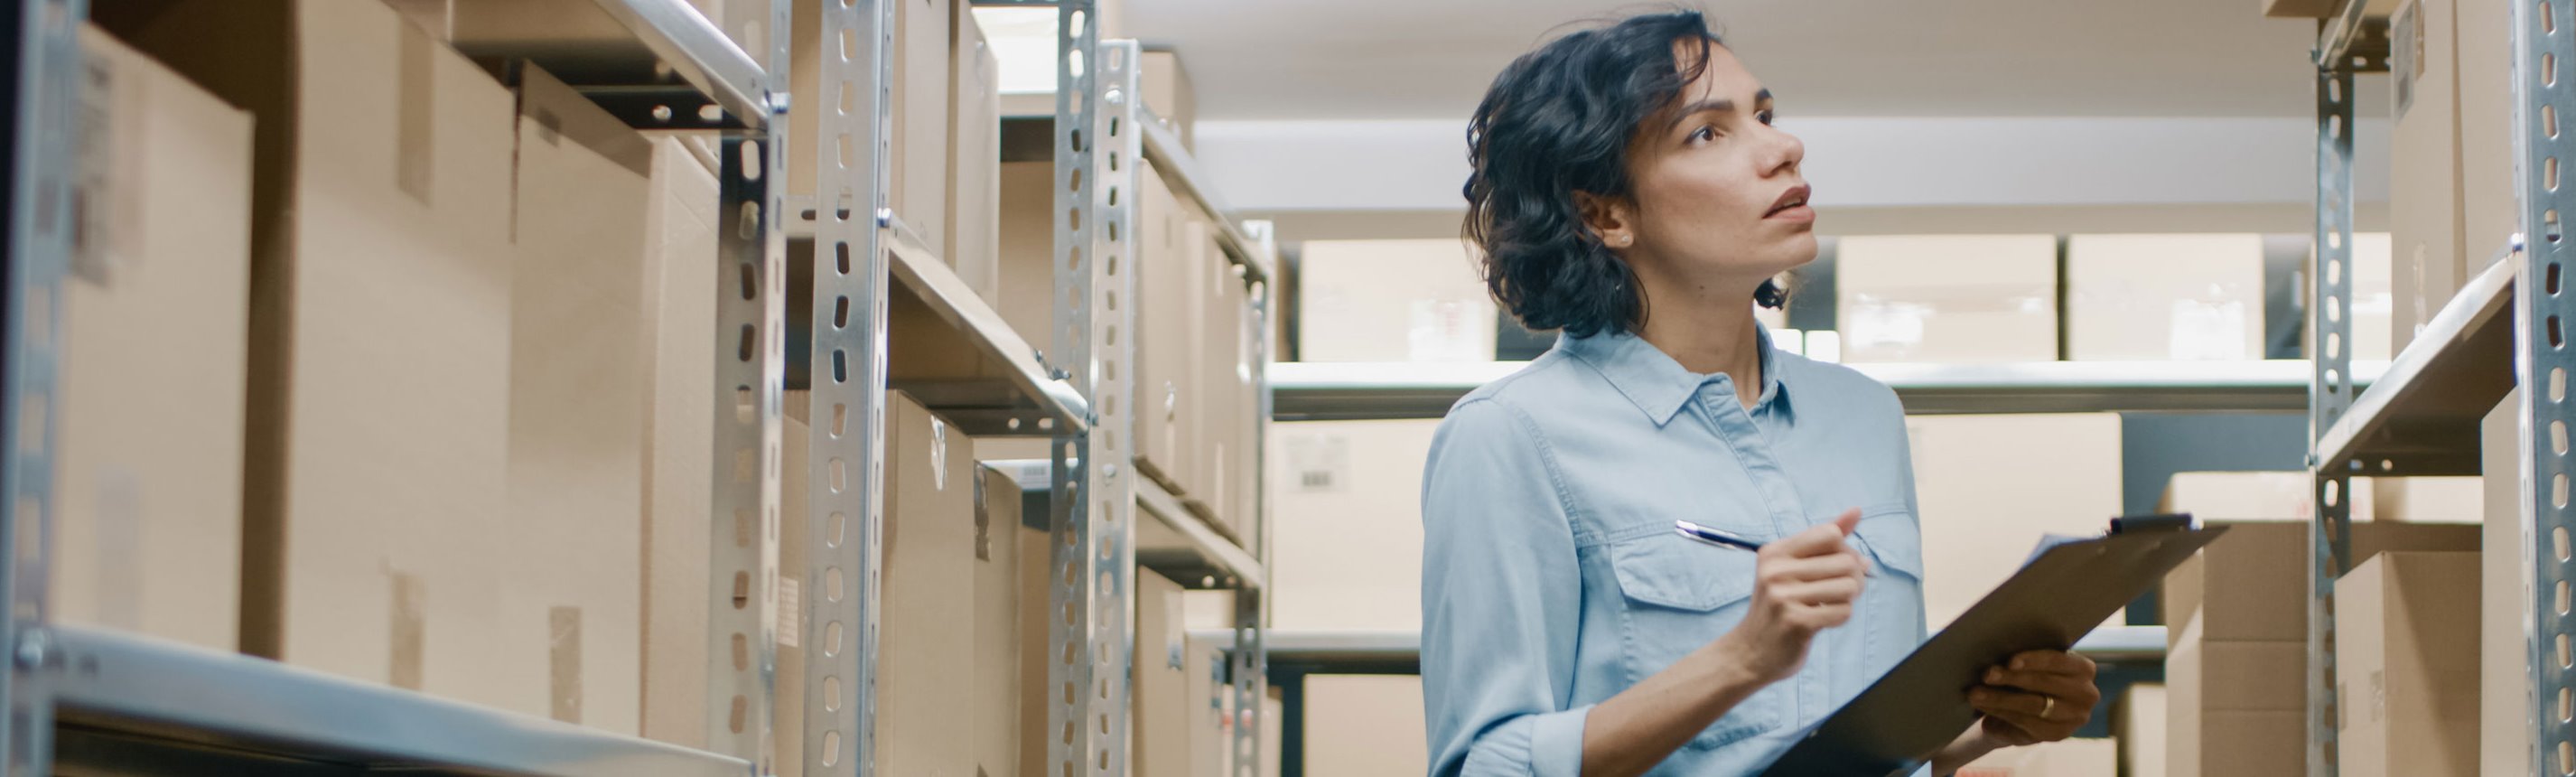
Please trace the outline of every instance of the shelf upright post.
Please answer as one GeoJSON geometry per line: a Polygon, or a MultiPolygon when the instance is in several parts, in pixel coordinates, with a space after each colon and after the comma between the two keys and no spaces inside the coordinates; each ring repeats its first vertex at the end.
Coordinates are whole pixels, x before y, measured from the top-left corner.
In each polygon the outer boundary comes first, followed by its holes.
{"type": "Polygon", "coordinates": [[[773,717],[777,624],[784,338],[785,244],[784,167],[791,0],[731,3],[723,26],[735,39],[764,43],[750,52],[763,66],[766,118],[757,129],[730,129],[720,135],[717,281],[715,381],[710,558],[708,748],[753,762],[759,776],[775,773],[773,717]]]}
{"type": "Polygon", "coordinates": [[[1132,208],[1142,147],[1137,121],[1139,49],[1131,42],[1100,42],[1098,11],[1090,0],[1068,0],[1059,5],[1055,202],[1056,290],[1052,361],[1087,401],[1093,416],[1088,431],[1055,438],[1051,508],[1050,607],[1048,669],[1049,773],[1069,777],[1124,777],[1127,773],[1130,715],[1134,554],[1135,478],[1131,465],[1135,298],[1132,208]]]}
{"type": "Polygon", "coordinates": [[[800,95],[790,110],[815,112],[816,161],[811,339],[810,462],[818,468],[808,485],[807,569],[785,571],[802,579],[803,624],[805,667],[802,753],[782,755],[802,759],[806,775],[874,775],[876,702],[883,575],[887,317],[890,276],[886,228],[894,220],[888,208],[890,79],[896,0],[820,1],[817,95],[800,95]]]}
{"type": "Polygon", "coordinates": [[[6,90],[13,98],[8,126],[7,262],[0,302],[5,308],[5,352],[0,352],[0,441],[0,560],[8,569],[0,578],[10,610],[0,621],[0,645],[10,652],[10,671],[0,674],[0,706],[7,709],[8,728],[0,738],[0,775],[42,775],[51,770],[52,706],[43,676],[49,658],[46,604],[47,556],[54,505],[52,462],[63,281],[70,264],[73,243],[72,162],[77,134],[81,60],[74,29],[87,17],[85,0],[18,0],[9,8],[5,34],[12,42],[6,90]]]}
{"type": "Polygon", "coordinates": [[[2576,531],[2576,515],[2570,509],[2568,426],[2576,412],[2567,401],[2568,373],[2576,367],[2567,339],[2567,323],[2576,320],[2576,302],[2565,289],[2565,267],[2576,254],[2566,242],[2562,214],[2576,214],[2576,197],[2560,186],[2561,164],[2576,156],[2576,144],[2560,134],[2559,115],[2576,110],[2576,97],[2564,80],[2562,62],[2576,58],[2576,1],[2539,0],[2514,5],[2516,140],[2523,153],[2515,168],[2523,193],[2524,264],[2516,292],[2516,376],[2522,391],[2520,460],[2526,515],[2524,544],[2533,554],[2522,587],[2530,596],[2526,657],[2531,679],[2532,758],[2527,773],[2563,775],[2576,770],[2576,652],[2569,645],[2576,621],[2570,614],[2571,531],[2576,531]]]}
{"type": "MultiPolygon", "coordinates": [[[[1271,278],[1252,282],[1249,295],[1252,338],[1248,344],[1257,411],[1251,461],[1254,468],[1252,528],[1243,533],[1250,546],[1246,548],[1261,565],[1261,579],[1238,580],[1231,674],[1233,700],[1232,741],[1234,777],[1258,777],[1263,703],[1267,696],[1267,658],[1268,572],[1271,568],[1267,454],[1272,412],[1272,396],[1267,369],[1271,359],[1271,278]]],[[[1251,248],[1268,266],[1277,267],[1276,236],[1271,221],[1246,222],[1245,230],[1255,243],[1251,248]]]]}
{"type": "Polygon", "coordinates": [[[2310,393],[2310,442],[2314,504],[2308,560],[2309,580],[2307,648],[2306,762],[2308,777],[2334,777],[2338,771],[2336,760],[2334,581],[2350,566],[2350,470],[2346,462],[2319,460],[2315,444],[2352,404],[2350,303],[2352,298],[2352,143],[2354,69],[2340,58],[2317,63],[2317,199],[2314,242],[2316,261],[2309,274],[2313,304],[2308,312],[2309,344],[2313,375],[2310,393]]]}

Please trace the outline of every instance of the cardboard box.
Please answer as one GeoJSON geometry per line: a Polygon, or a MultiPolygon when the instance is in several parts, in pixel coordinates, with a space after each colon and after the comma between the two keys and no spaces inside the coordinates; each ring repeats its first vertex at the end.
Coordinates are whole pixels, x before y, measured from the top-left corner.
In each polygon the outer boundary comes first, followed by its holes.
{"type": "Polygon", "coordinates": [[[1008,162],[1001,164],[999,205],[1000,299],[999,312],[1015,331],[1041,352],[1053,352],[1056,346],[1052,323],[1055,307],[1054,195],[1051,184],[1055,176],[1052,161],[1040,162],[1008,162]]]}
{"type": "Polygon", "coordinates": [[[2059,357],[2057,251],[2056,237],[2046,235],[1947,235],[1939,236],[1857,236],[1840,239],[1837,250],[1837,316],[1844,362],[1992,363],[2055,360],[2059,357]]]}
{"type": "Polygon", "coordinates": [[[1049,677],[1051,629],[1057,622],[1047,617],[1054,606],[1051,597],[1051,537],[1048,532],[1024,527],[1017,531],[1020,597],[1024,605],[1019,608],[1019,626],[1024,638],[1019,641],[1018,656],[1021,676],[1017,732],[1024,745],[1018,752],[1018,774],[1024,777],[1062,772],[1047,763],[1051,741],[1048,718],[1057,698],[1061,698],[1056,679],[1049,677]]]}
{"type": "Polygon", "coordinates": [[[1482,279],[1475,250],[1462,239],[1306,241],[1298,268],[1299,360],[1313,362],[1491,361],[1495,346],[1495,305],[1482,279]]]}
{"type": "Polygon", "coordinates": [[[972,3],[951,1],[954,15],[950,31],[951,55],[949,105],[952,136],[947,172],[949,205],[946,217],[945,258],[964,282],[989,304],[1000,306],[999,252],[1000,72],[994,51],[972,12],[972,3]]]}
{"type": "Polygon", "coordinates": [[[78,36],[85,56],[83,153],[79,159],[75,272],[64,281],[59,322],[64,353],[56,382],[53,474],[56,504],[47,592],[52,620],[112,628],[224,651],[238,650],[244,393],[251,241],[252,118],[97,28],[84,26],[78,36]]]}
{"type": "Polygon", "coordinates": [[[2169,741],[2167,690],[2163,684],[2140,683],[2129,686],[2114,709],[2113,724],[2119,759],[2119,774],[2123,777],[2166,777],[2169,741]]]}
{"type": "Polygon", "coordinates": [[[2118,770],[2117,744],[2111,739],[2069,739],[2060,741],[1996,751],[1963,767],[1956,773],[1956,777],[2114,777],[2118,770]]]}
{"type": "Polygon", "coordinates": [[[1226,678],[1228,672],[1227,653],[1214,642],[1190,637],[1185,644],[1184,669],[1186,682],[1184,699],[1189,752],[1186,775],[1222,775],[1231,754],[1231,727],[1226,719],[1231,706],[1232,689],[1226,678]]]}
{"type": "Polygon", "coordinates": [[[1178,138],[1185,149],[1194,149],[1194,129],[1196,109],[1194,87],[1177,54],[1169,51],[1146,51],[1143,55],[1139,74],[1144,103],[1178,138]]]}
{"type": "Polygon", "coordinates": [[[2121,419],[2115,414],[1920,416],[1906,418],[1916,479],[1918,518],[1923,539],[1925,613],[1931,628],[1939,629],[2011,575],[2044,534],[2099,534],[2121,510],[2121,419]]]}
{"type": "Polygon", "coordinates": [[[2305,708],[2306,657],[2304,641],[2208,641],[2195,618],[2173,634],[2166,661],[2166,681],[2178,696],[2186,690],[2197,711],[2298,712],[2305,708]]]}
{"type": "MultiPolygon", "coordinates": [[[[2394,307],[2395,303],[2392,273],[2392,238],[2387,232],[2356,233],[2353,239],[2349,271],[2352,279],[2352,298],[2347,315],[2350,321],[2350,340],[2344,346],[2355,361],[2383,361],[2393,358],[2395,351],[2392,340],[2394,307]]],[[[2300,298],[2305,299],[2309,293],[2303,290],[2300,298]]]]}
{"type": "MultiPolygon", "coordinates": [[[[2310,528],[2306,522],[2248,522],[2222,522],[2230,531],[2167,575],[2162,593],[2163,623],[2182,625],[2197,615],[2205,620],[2206,638],[2212,641],[2254,641],[2305,642],[2307,630],[2307,551],[2310,528]],[[2225,591],[2227,596],[2203,599],[2205,591],[2225,591]]],[[[2381,521],[2353,524],[2352,556],[2356,565],[2384,551],[2467,551],[2479,548],[2479,529],[2461,525],[2426,525],[2381,521]]]]}
{"type": "MultiPolygon", "coordinates": [[[[2171,475],[2157,506],[2156,513],[2189,513],[2203,521],[2274,520],[2306,520],[2314,513],[2313,476],[2304,471],[2253,471],[2245,472],[2181,472],[2171,475]]],[[[2358,501],[2353,506],[2353,520],[2364,520],[2366,512],[2358,501]]]]}
{"type": "MultiPolygon", "coordinates": [[[[895,10],[890,97],[888,193],[891,210],[938,256],[949,257],[947,213],[949,209],[951,23],[955,16],[954,0],[901,0],[895,10]]],[[[865,184],[855,181],[816,187],[821,163],[842,153],[865,154],[867,149],[819,136],[819,110],[790,112],[787,184],[790,195],[818,195],[817,203],[858,195],[847,188],[865,184]]],[[[820,40],[820,2],[797,2],[793,22],[796,35],[791,44],[791,94],[817,96],[810,104],[821,108],[845,104],[854,115],[864,114],[862,90],[854,84],[846,95],[823,96],[819,71],[825,51],[841,44],[820,40]]]]}
{"type": "Polygon", "coordinates": [[[2081,361],[2243,360],[2263,358],[2265,296],[2262,235],[2256,234],[2071,235],[2067,247],[2067,349],[2070,359],[2081,361]]]}
{"type": "MultiPolygon", "coordinates": [[[[2524,229],[2515,176],[2517,148],[2513,142],[2515,109],[2512,96],[2513,60],[2511,5],[2507,0],[2449,0],[2455,4],[2457,39],[2459,190],[2463,282],[2493,264],[2510,235],[2524,229]]],[[[2534,179],[2544,178],[2542,171],[2534,170],[2534,179]]]]}
{"type": "Polygon", "coordinates": [[[2523,397],[2517,388],[2481,421],[2484,494],[2480,591],[2480,771],[2491,777],[2516,777],[2537,772],[2531,745],[2532,681],[2523,622],[2531,616],[2531,586],[2525,581],[2533,561],[2525,535],[2525,505],[2532,497],[2523,490],[2521,458],[2526,438],[2520,430],[2523,397]]]}
{"type": "Polygon", "coordinates": [[[1420,773],[1429,762],[1421,677],[1401,675],[1317,675],[1306,677],[1303,700],[1304,763],[1309,774],[1390,777],[1420,773]]]}
{"type": "Polygon", "coordinates": [[[2390,19],[2392,104],[2394,113],[2389,211],[2394,245],[2394,288],[2393,342],[2400,350],[2446,304],[2464,281],[2459,184],[2458,84],[2454,0],[2408,0],[2397,7],[2390,19]]]}
{"type": "MultiPolygon", "coordinates": [[[[2368,519],[2380,521],[2401,521],[2415,523],[2480,523],[2483,515],[2483,482],[2477,477],[2370,478],[2367,490],[2371,495],[2368,501],[2373,509],[2368,519]]],[[[2363,488],[2356,478],[2355,491],[2363,488]]],[[[2363,502],[2357,499],[2354,506],[2359,507],[2363,502]]]]}
{"type": "Polygon", "coordinates": [[[719,292],[716,226],[719,193],[713,156],[703,144],[668,135],[654,140],[652,190],[646,215],[649,244],[645,254],[653,378],[646,387],[650,415],[644,433],[650,452],[644,509],[644,671],[642,732],[645,737],[692,747],[706,746],[711,602],[708,543],[716,541],[710,513],[713,497],[714,373],[716,296],[719,292]]]}
{"type": "Polygon", "coordinates": [[[1194,709],[1189,699],[1188,654],[1180,585],[1152,571],[1140,569],[1134,576],[1135,614],[1134,674],[1131,688],[1132,728],[1131,770],[1139,777],[1185,777],[1195,774],[1191,759],[1191,722],[1194,709]]]}
{"type": "Polygon", "coordinates": [[[2479,771],[2479,554],[2395,552],[2362,563],[2336,582],[2338,759],[2342,773],[2356,777],[2473,777],[2479,771]]]}
{"type": "Polygon", "coordinates": [[[555,628],[517,650],[558,650],[549,698],[553,717],[633,733],[640,724],[642,522],[646,464],[647,385],[653,380],[645,279],[652,144],[577,92],[531,64],[520,70],[510,352],[509,461],[510,585],[516,594],[543,604],[555,628]]]}
{"type": "Polygon", "coordinates": [[[1214,227],[1203,222],[1197,226],[1198,263],[1205,269],[1206,291],[1202,303],[1204,341],[1199,372],[1204,415],[1199,426],[1209,470],[1201,476],[1206,488],[1190,500],[1190,506],[1221,532],[1241,538],[1249,529],[1245,512],[1255,464],[1252,422],[1259,411],[1253,386],[1247,328],[1251,305],[1245,281],[1222,255],[1214,227]]]}
{"type": "Polygon", "coordinates": [[[2173,630],[2165,663],[2166,695],[2166,771],[2177,777],[2272,777],[2300,773],[2305,757],[2305,644],[2301,641],[2206,642],[2200,619],[2195,615],[2173,630]],[[2264,686],[2253,690],[2238,686],[2250,678],[2263,678],[2264,686]]]}
{"type": "Polygon", "coordinates": [[[2178,690],[2172,698],[2167,774],[2171,777],[2275,777],[2302,774],[2305,767],[2305,714],[2298,712],[2186,712],[2178,690]]]}
{"type": "Polygon", "coordinates": [[[975,619],[957,617],[976,608],[974,496],[977,481],[972,440],[907,395],[888,392],[884,553],[885,587],[880,598],[880,670],[877,681],[878,708],[903,713],[877,716],[877,768],[881,774],[971,774],[977,740],[974,698],[958,690],[974,687],[973,673],[978,664],[973,644],[975,619]]]}
{"type": "MultiPolygon", "coordinates": [[[[507,516],[511,326],[512,96],[485,73],[379,3],[183,0],[104,10],[95,20],[255,117],[251,311],[244,514],[244,649],[299,666],[541,716],[555,712],[549,696],[565,665],[550,639],[555,601],[494,574],[493,538],[513,535],[507,516]]],[[[633,544],[597,553],[599,563],[626,564],[639,556],[633,544]]]]}
{"type": "Polygon", "coordinates": [[[1135,195],[1137,289],[1135,351],[1136,466],[1176,494],[1186,496],[1209,492],[1208,476],[1221,471],[1207,463],[1203,387],[1199,379],[1204,343],[1215,337],[1201,324],[1204,295],[1198,292],[1209,273],[1198,243],[1193,211],[1184,208],[1153,165],[1139,161],[1137,169],[1140,190],[1135,195]]]}
{"type": "MultiPolygon", "coordinates": [[[[980,466],[975,494],[974,577],[974,756],[972,768],[960,775],[1010,775],[1020,766],[1022,742],[1020,729],[1022,684],[1044,686],[1044,679],[1024,680],[1020,660],[1024,637],[1020,615],[1024,609],[1044,611],[1044,601],[1025,605],[1019,579],[1021,572],[1022,493],[1013,474],[980,466]]],[[[1042,645],[1046,639],[1041,632],[1034,640],[1042,645]]]]}
{"type": "Polygon", "coordinates": [[[1282,630],[1419,630],[1422,534],[1419,510],[1423,466],[1438,422],[1430,420],[1292,422],[1275,424],[1267,444],[1276,516],[1271,532],[1271,628],[1282,630]],[[1351,537],[1368,537],[1369,542],[1350,542],[1351,537]]]}

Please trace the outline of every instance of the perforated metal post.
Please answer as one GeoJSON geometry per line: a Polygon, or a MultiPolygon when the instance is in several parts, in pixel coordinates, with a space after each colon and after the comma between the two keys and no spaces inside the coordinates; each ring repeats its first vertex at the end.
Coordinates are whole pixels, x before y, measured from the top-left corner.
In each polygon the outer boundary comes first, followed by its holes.
{"type": "Polygon", "coordinates": [[[783,111],[788,80],[788,28],[791,0],[772,0],[768,4],[736,3],[724,25],[732,36],[765,43],[751,51],[764,62],[769,118],[764,129],[725,131],[720,142],[716,326],[713,481],[709,545],[711,594],[708,741],[710,749],[754,762],[760,775],[774,774],[773,711],[775,683],[784,346],[785,244],[784,170],[787,128],[783,111]]]}
{"type": "MultiPolygon", "coordinates": [[[[2351,332],[2352,177],[2353,71],[2341,62],[2320,65],[2317,75],[2317,203],[2314,242],[2316,261],[2311,273],[2310,340],[2314,376],[2311,386],[2311,443],[2319,439],[2349,408],[2353,399],[2350,352],[2351,332]]],[[[2315,500],[2309,553],[2307,720],[2307,773],[2313,777],[2336,775],[2334,582],[2350,564],[2350,469],[2345,461],[2312,461],[2315,500]]]]}
{"type": "Polygon", "coordinates": [[[1132,42],[1109,46],[1098,41],[1098,16],[1088,1],[1059,5],[1059,75],[1057,106],[1055,363],[1071,368],[1070,384],[1088,400],[1094,418],[1088,432],[1058,438],[1054,450],[1048,674],[1048,773],[1068,777],[1123,777],[1127,770],[1132,641],[1135,489],[1130,468],[1134,303],[1132,199],[1142,139],[1135,127],[1137,49],[1132,42]]]}
{"type": "Polygon", "coordinates": [[[890,138],[882,130],[889,113],[894,0],[827,1],[821,2],[818,95],[801,95],[793,110],[814,112],[818,135],[813,278],[809,461],[818,468],[809,479],[806,569],[788,571],[803,576],[806,662],[801,756],[807,776],[874,774],[876,696],[883,572],[888,262],[883,244],[890,138]]]}
{"type": "MultiPolygon", "coordinates": [[[[1255,434],[1252,441],[1253,493],[1252,529],[1243,534],[1252,545],[1247,548],[1261,563],[1262,579],[1245,581],[1237,591],[1231,681],[1235,714],[1231,722],[1234,777],[1258,777],[1261,760],[1260,737],[1267,682],[1266,637],[1270,535],[1267,456],[1272,400],[1267,370],[1272,342],[1269,317],[1271,288],[1267,280],[1253,283],[1248,295],[1252,308],[1247,314],[1253,322],[1249,362],[1256,391],[1255,434]]],[[[1258,255],[1276,267],[1276,239],[1271,222],[1245,223],[1246,233],[1256,241],[1258,255]]]]}
{"type": "Polygon", "coordinates": [[[2576,321],[2576,304],[2565,288],[2566,265],[2576,257],[2565,238],[2562,214],[2576,213],[2576,198],[2560,186],[2561,164],[2576,157],[2576,144],[2561,134],[2560,116],[2576,109],[2560,63],[2576,56],[2570,37],[2576,34],[2576,1],[2534,0],[2515,4],[2517,138],[2525,151],[2517,166],[2517,177],[2523,188],[2525,263],[2517,291],[2517,376],[2523,386],[2524,482],[2532,521],[2524,539],[2534,557],[2524,583],[2532,594],[2526,657],[2533,674],[2534,763],[2543,775],[2576,776],[2576,686],[2576,649],[2569,644],[2576,620],[2570,616],[2571,530],[2576,530],[2576,515],[2570,512],[2570,465],[2567,428],[2576,411],[2567,401],[2568,372],[2576,367],[2576,356],[2568,346],[2567,325],[2576,321]]]}
{"type": "Polygon", "coordinates": [[[42,675],[48,659],[46,599],[47,554],[54,501],[51,486],[56,377],[59,360],[62,282],[69,265],[73,239],[72,163],[82,65],[73,29],[87,16],[83,0],[21,0],[10,7],[9,30],[14,40],[8,75],[12,80],[7,245],[5,280],[5,351],[0,354],[0,492],[0,557],[9,567],[0,578],[11,611],[0,622],[0,643],[11,651],[10,671],[0,674],[0,705],[8,710],[8,731],[0,740],[0,763],[8,775],[42,775],[51,771],[52,708],[42,675]]]}

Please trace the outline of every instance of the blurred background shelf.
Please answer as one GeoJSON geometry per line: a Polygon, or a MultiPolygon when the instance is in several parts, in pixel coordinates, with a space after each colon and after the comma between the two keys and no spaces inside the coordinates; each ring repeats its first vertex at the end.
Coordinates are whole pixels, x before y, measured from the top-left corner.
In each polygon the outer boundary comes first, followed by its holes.
{"type": "MultiPolygon", "coordinates": [[[[689,0],[454,0],[449,4],[415,3],[405,8],[421,14],[443,12],[456,49],[471,56],[526,58],[582,91],[634,127],[669,128],[764,127],[773,108],[759,61],[689,0]],[[709,101],[722,112],[700,111],[709,101]]],[[[435,28],[438,20],[415,18],[435,28]]]]}
{"type": "MultiPolygon", "coordinates": [[[[1852,368],[1895,388],[1909,415],[2164,411],[2290,412],[2306,408],[2311,369],[2305,360],[2270,360],[2255,362],[2039,362],[2004,364],[1852,364],[1852,368]]],[[[1438,418],[1467,391],[1522,368],[1522,362],[1450,363],[1338,363],[1292,362],[1273,365],[1274,418],[1281,421],[1438,418]]],[[[2363,363],[2355,365],[2356,383],[2370,383],[2386,365],[2363,363]]]]}
{"type": "MultiPolygon", "coordinates": [[[[1149,478],[1139,478],[1137,502],[1155,520],[1136,523],[1135,543],[1137,563],[1184,585],[1197,588],[1237,588],[1255,591],[1267,585],[1265,570],[1257,556],[1212,528],[1205,519],[1182,506],[1180,500],[1149,478]]],[[[984,461],[984,465],[1012,473],[1028,500],[1023,515],[1041,517],[1048,515],[1042,508],[1050,494],[1050,463],[1045,460],[984,461]]]]}

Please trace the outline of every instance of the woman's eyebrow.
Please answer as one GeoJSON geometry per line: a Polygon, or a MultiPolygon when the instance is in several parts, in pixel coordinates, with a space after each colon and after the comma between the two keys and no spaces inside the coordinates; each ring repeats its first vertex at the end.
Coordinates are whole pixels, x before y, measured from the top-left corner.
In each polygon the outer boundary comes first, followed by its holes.
{"type": "MultiPolygon", "coordinates": [[[[1720,98],[1697,101],[1684,105],[1679,111],[1675,112],[1672,127],[1677,129],[1691,117],[1704,112],[1734,112],[1738,106],[1732,99],[1720,98]]],[[[1757,105],[1773,102],[1773,93],[1766,88],[1758,91],[1754,98],[1757,105]]]]}

